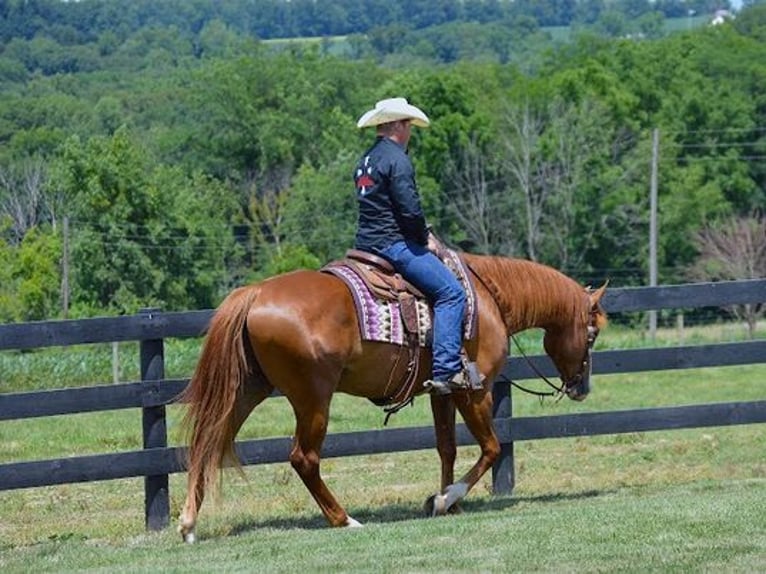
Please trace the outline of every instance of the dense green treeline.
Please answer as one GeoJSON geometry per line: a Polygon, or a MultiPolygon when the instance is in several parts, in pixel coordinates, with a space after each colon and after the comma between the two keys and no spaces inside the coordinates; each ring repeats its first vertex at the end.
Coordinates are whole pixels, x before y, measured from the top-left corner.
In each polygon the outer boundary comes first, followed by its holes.
{"type": "MultiPolygon", "coordinates": [[[[428,217],[443,236],[469,250],[529,257],[559,267],[586,283],[611,278],[616,285],[644,284],[647,276],[649,188],[653,129],[659,129],[660,280],[681,282],[700,259],[699,234],[706,226],[763,213],[766,206],[766,11],[760,4],[743,10],[735,21],[654,40],[612,39],[584,33],[557,49],[531,49],[535,71],[512,61],[458,58],[448,65],[428,61],[426,40],[418,54],[391,67],[373,59],[332,56],[319,45],[292,45],[281,52],[222,27],[204,35],[205,56],[196,58],[189,47],[173,52],[181,36],[148,24],[102,52],[90,72],[30,72],[8,40],[0,57],[0,321],[13,321],[134,311],[153,304],[168,309],[209,308],[240,282],[303,266],[315,267],[343,253],[353,242],[356,208],[350,175],[356,158],[372,136],[355,128],[355,119],[379,98],[402,94],[427,111],[434,125],[415,134],[411,145],[428,217]]],[[[51,45],[49,59],[71,57],[51,45]]]]}
{"type": "Polygon", "coordinates": [[[707,14],[729,6],[728,1],[700,0],[531,0],[295,0],[229,0],[218,2],[203,0],[133,0],[127,3],[110,0],[81,0],[70,2],[58,0],[5,0],[0,6],[0,42],[5,43],[15,38],[31,39],[42,33],[63,45],[83,44],[96,41],[104,48],[116,39],[121,41],[147,27],[173,27],[189,38],[213,22],[219,22],[238,33],[254,36],[262,39],[363,34],[375,28],[395,25],[418,29],[456,22],[473,22],[482,23],[510,21],[521,17],[533,20],[539,26],[568,26],[573,23],[592,24],[603,14],[619,14],[630,19],[654,12],[667,17],[687,16],[689,10],[707,14]]]}
{"type": "Polygon", "coordinates": [[[132,71],[169,66],[194,65],[196,60],[237,54],[249,43],[282,38],[322,38],[321,49],[356,59],[372,59],[393,66],[409,66],[413,60],[448,63],[460,60],[488,60],[521,65],[531,71],[537,63],[536,53],[571,29],[613,37],[633,35],[652,38],[663,36],[670,27],[665,18],[672,18],[687,28],[710,22],[713,12],[723,4],[712,0],[545,0],[541,1],[459,0],[416,2],[409,0],[293,0],[227,0],[221,3],[204,0],[137,0],[126,4],[110,0],[81,0],[73,3],[56,0],[8,0],[0,4],[0,81],[24,81],[31,75],[50,75],[105,71],[132,71]]]}

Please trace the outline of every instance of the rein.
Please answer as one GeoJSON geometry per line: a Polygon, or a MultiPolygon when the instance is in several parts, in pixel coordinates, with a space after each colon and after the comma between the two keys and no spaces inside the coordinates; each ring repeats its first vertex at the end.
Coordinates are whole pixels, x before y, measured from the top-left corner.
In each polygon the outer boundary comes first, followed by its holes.
{"type": "MultiPolygon", "coordinates": [[[[561,386],[557,386],[551,382],[548,378],[537,369],[523,350],[518,342],[517,338],[512,333],[510,337],[523,357],[535,374],[547,383],[555,391],[545,392],[536,391],[525,387],[512,380],[507,380],[510,384],[523,391],[530,394],[541,397],[550,396],[556,396],[560,399],[564,395],[565,386],[563,382],[561,386]]],[[[465,262],[466,266],[487,291],[495,305],[501,318],[503,314],[498,302],[494,285],[485,281],[469,263],[465,262]]]]}
{"type": "Polygon", "coordinates": [[[530,394],[541,397],[550,396],[556,396],[558,401],[565,395],[565,383],[563,382],[558,386],[551,382],[544,374],[540,372],[526,354],[515,336],[512,333],[510,336],[521,355],[526,361],[535,374],[551,387],[554,391],[542,392],[527,388],[519,384],[512,380],[509,380],[510,384],[523,391],[530,394]]]}
{"type": "MultiPolygon", "coordinates": [[[[560,400],[566,393],[567,387],[566,382],[562,381],[560,385],[554,384],[536,367],[523,350],[514,334],[509,335],[518,350],[533,372],[549,386],[554,391],[543,392],[530,389],[519,384],[512,380],[508,379],[509,383],[520,390],[525,392],[542,398],[548,396],[556,397],[556,400],[560,400]]],[[[501,317],[503,314],[498,302],[495,289],[491,282],[485,281],[476,271],[471,265],[466,262],[466,266],[487,291],[492,299],[501,317]]],[[[592,310],[590,314],[588,328],[588,343],[583,363],[583,371],[589,363],[590,354],[595,338],[596,329],[593,324],[596,313],[592,310]]],[[[581,379],[584,375],[580,372],[576,377],[581,379]]]]}

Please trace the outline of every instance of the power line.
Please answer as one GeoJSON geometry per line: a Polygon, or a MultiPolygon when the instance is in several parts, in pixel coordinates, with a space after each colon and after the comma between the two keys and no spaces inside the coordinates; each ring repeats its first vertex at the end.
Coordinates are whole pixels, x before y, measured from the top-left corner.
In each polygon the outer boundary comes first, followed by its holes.
{"type": "Polygon", "coordinates": [[[727,157],[722,156],[716,157],[682,156],[680,157],[670,157],[660,158],[661,163],[692,162],[740,162],[742,161],[747,162],[762,161],[766,160],[766,155],[747,155],[749,156],[727,157]]]}
{"type": "Polygon", "coordinates": [[[662,135],[685,134],[707,134],[711,133],[715,134],[732,133],[739,133],[766,132],[766,126],[761,127],[743,128],[729,128],[711,129],[689,130],[661,130],[662,135]]]}
{"type": "Polygon", "coordinates": [[[224,247],[234,244],[236,240],[233,235],[227,236],[228,240],[214,235],[191,234],[177,233],[163,233],[158,236],[153,236],[146,226],[142,226],[147,230],[146,234],[129,233],[117,235],[110,231],[114,229],[135,231],[135,226],[131,224],[123,224],[115,223],[109,225],[110,230],[98,229],[99,225],[81,220],[70,220],[70,224],[75,223],[80,230],[85,230],[106,239],[103,243],[110,245],[118,244],[107,240],[117,238],[138,243],[146,240],[148,245],[175,245],[183,243],[193,243],[224,247]]]}
{"type": "MultiPolygon", "coordinates": [[[[142,251],[158,251],[173,252],[190,251],[207,252],[216,250],[216,246],[191,246],[173,245],[169,244],[165,245],[158,245],[135,243],[142,251]]],[[[111,242],[102,242],[100,243],[106,247],[121,247],[121,243],[111,242]]],[[[220,250],[223,251],[222,247],[220,250]]]]}
{"type": "Polygon", "coordinates": [[[724,148],[724,149],[755,146],[762,146],[766,145],[766,141],[760,140],[762,141],[744,142],[720,142],[698,143],[690,143],[692,144],[671,142],[666,144],[665,148],[678,149],[715,149],[724,148]]]}

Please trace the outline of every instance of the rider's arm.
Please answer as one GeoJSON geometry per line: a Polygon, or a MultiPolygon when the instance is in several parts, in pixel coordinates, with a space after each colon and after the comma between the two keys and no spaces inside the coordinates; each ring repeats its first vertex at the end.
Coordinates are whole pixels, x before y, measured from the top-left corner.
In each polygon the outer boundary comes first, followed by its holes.
{"type": "Polygon", "coordinates": [[[390,190],[393,203],[396,209],[396,216],[405,238],[423,245],[427,245],[428,239],[428,233],[425,219],[416,185],[414,170],[408,157],[393,163],[390,184],[390,190]]]}

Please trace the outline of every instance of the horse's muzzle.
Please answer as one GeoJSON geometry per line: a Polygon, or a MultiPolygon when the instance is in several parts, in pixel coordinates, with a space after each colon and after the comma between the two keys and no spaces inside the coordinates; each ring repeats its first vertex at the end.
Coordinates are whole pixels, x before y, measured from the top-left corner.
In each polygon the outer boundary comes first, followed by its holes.
{"type": "Polygon", "coordinates": [[[590,381],[589,377],[582,379],[576,383],[566,388],[565,392],[568,397],[573,400],[578,401],[582,401],[586,398],[590,391],[590,381]]]}

